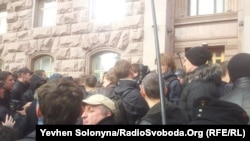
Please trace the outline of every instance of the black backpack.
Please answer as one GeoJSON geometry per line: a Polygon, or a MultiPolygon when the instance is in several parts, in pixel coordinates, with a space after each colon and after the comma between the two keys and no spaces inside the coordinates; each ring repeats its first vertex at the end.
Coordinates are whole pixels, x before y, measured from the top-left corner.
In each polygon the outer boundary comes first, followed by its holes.
{"type": "Polygon", "coordinates": [[[124,107],[122,103],[123,98],[128,94],[131,92],[128,90],[127,90],[125,91],[121,94],[117,94],[114,92],[112,97],[110,98],[114,101],[115,105],[114,115],[116,123],[117,124],[128,124],[128,122],[126,116],[126,112],[124,107]]]}

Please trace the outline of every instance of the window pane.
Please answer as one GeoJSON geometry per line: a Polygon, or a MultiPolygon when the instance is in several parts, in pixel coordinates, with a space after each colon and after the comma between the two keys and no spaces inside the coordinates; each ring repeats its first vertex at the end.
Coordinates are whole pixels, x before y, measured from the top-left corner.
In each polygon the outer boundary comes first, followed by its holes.
{"type": "Polygon", "coordinates": [[[92,0],[92,18],[97,18],[95,19],[99,22],[111,22],[117,20],[119,20],[123,15],[124,17],[125,11],[125,0],[92,0]]]}
{"type": "Polygon", "coordinates": [[[194,16],[197,15],[197,0],[190,0],[190,16],[194,16]]]}
{"type": "Polygon", "coordinates": [[[216,0],[216,13],[220,13],[224,12],[224,0],[216,0]]]}
{"type": "Polygon", "coordinates": [[[34,70],[38,70],[40,69],[45,70],[47,76],[49,77],[52,73],[54,68],[54,64],[53,59],[51,56],[43,56],[39,58],[38,58],[35,60],[33,66],[34,64],[34,70]]]}
{"type": "Polygon", "coordinates": [[[214,0],[199,0],[199,4],[198,7],[199,5],[199,9],[198,12],[199,10],[199,15],[209,14],[213,14],[214,12],[214,0]]]}
{"type": "Polygon", "coordinates": [[[7,14],[6,10],[0,10],[0,33],[6,33],[7,31],[7,14]]]}
{"type": "Polygon", "coordinates": [[[43,12],[43,26],[51,26],[56,24],[56,13],[57,15],[56,6],[56,2],[47,2],[49,3],[44,3],[43,12]]]}
{"type": "Polygon", "coordinates": [[[100,54],[97,54],[92,60],[92,69],[93,75],[97,77],[97,78],[99,81],[102,77],[104,72],[107,71],[115,65],[116,61],[120,59],[119,55],[116,53],[104,53],[100,54]]]}

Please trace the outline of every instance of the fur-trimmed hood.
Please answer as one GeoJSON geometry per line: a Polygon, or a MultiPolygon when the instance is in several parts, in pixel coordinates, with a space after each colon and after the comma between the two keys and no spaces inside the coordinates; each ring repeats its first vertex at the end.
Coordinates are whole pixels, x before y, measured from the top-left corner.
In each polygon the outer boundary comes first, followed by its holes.
{"type": "Polygon", "coordinates": [[[206,65],[199,66],[196,70],[191,73],[187,75],[186,80],[187,80],[186,82],[190,83],[190,82],[198,80],[196,81],[212,81],[216,83],[216,85],[220,85],[221,83],[221,79],[222,69],[219,64],[215,64],[209,65],[206,64],[206,65]]]}

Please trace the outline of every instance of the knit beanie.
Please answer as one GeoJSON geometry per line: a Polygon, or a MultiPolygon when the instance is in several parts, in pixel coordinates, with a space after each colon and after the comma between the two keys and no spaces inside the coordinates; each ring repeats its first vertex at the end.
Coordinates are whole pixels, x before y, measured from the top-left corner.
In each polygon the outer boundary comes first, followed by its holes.
{"type": "Polygon", "coordinates": [[[246,53],[240,53],[236,55],[231,58],[228,64],[228,70],[231,81],[233,82],[242,77],[250,77],[250,54],[246,53]]]}
{"type": "Polygon", "coordinates": [[[205,47],[197,46],[195,47],[194,47],[188,50],[185,55],[186,57],[192,64],[196,66],[200,66],[204,64],[206,64],[206,62],[211,60],[212,59],[212,55],[210,51],[208,51],[205,47]]]}

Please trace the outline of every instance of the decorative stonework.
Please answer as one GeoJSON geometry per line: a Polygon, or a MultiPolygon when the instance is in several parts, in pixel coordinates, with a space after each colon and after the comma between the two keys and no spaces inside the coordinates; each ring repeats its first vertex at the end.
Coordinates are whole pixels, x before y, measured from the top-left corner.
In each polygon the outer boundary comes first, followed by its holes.
{"type": "Polygon", "coordinates": [[[119,22],[105,23],[99,23],[89,17],[90,13],[89,0],[57,0],[58,3],[57,18],[56,26],[44,27],[32,27],[33,0],[11,0],[11,3],[7,0],[1,0],[0,4],[7,4],[8,15],[7,19],[8,25],[8,32],[0,36],[0,46],[1,58],[4,62],[4,70],[13,71],[22,66],[29,66],[32,70],[32,61],[38,57],[44,55],[49,55],[53,57],[55,66],[54,70],[65,75],[72,75],[76,77],[80,74],[85,73],[89,73],[88,67],[91,56],[101,51],[112,51],[118,53],[122,56],[126,56],[125,53],[130,53],[128,56],[134,60],[141,60],[138,58],[142,58],[143,26],[144,0],[126,0],[127,10],[129,10],[124,18],[119,22]]]}

